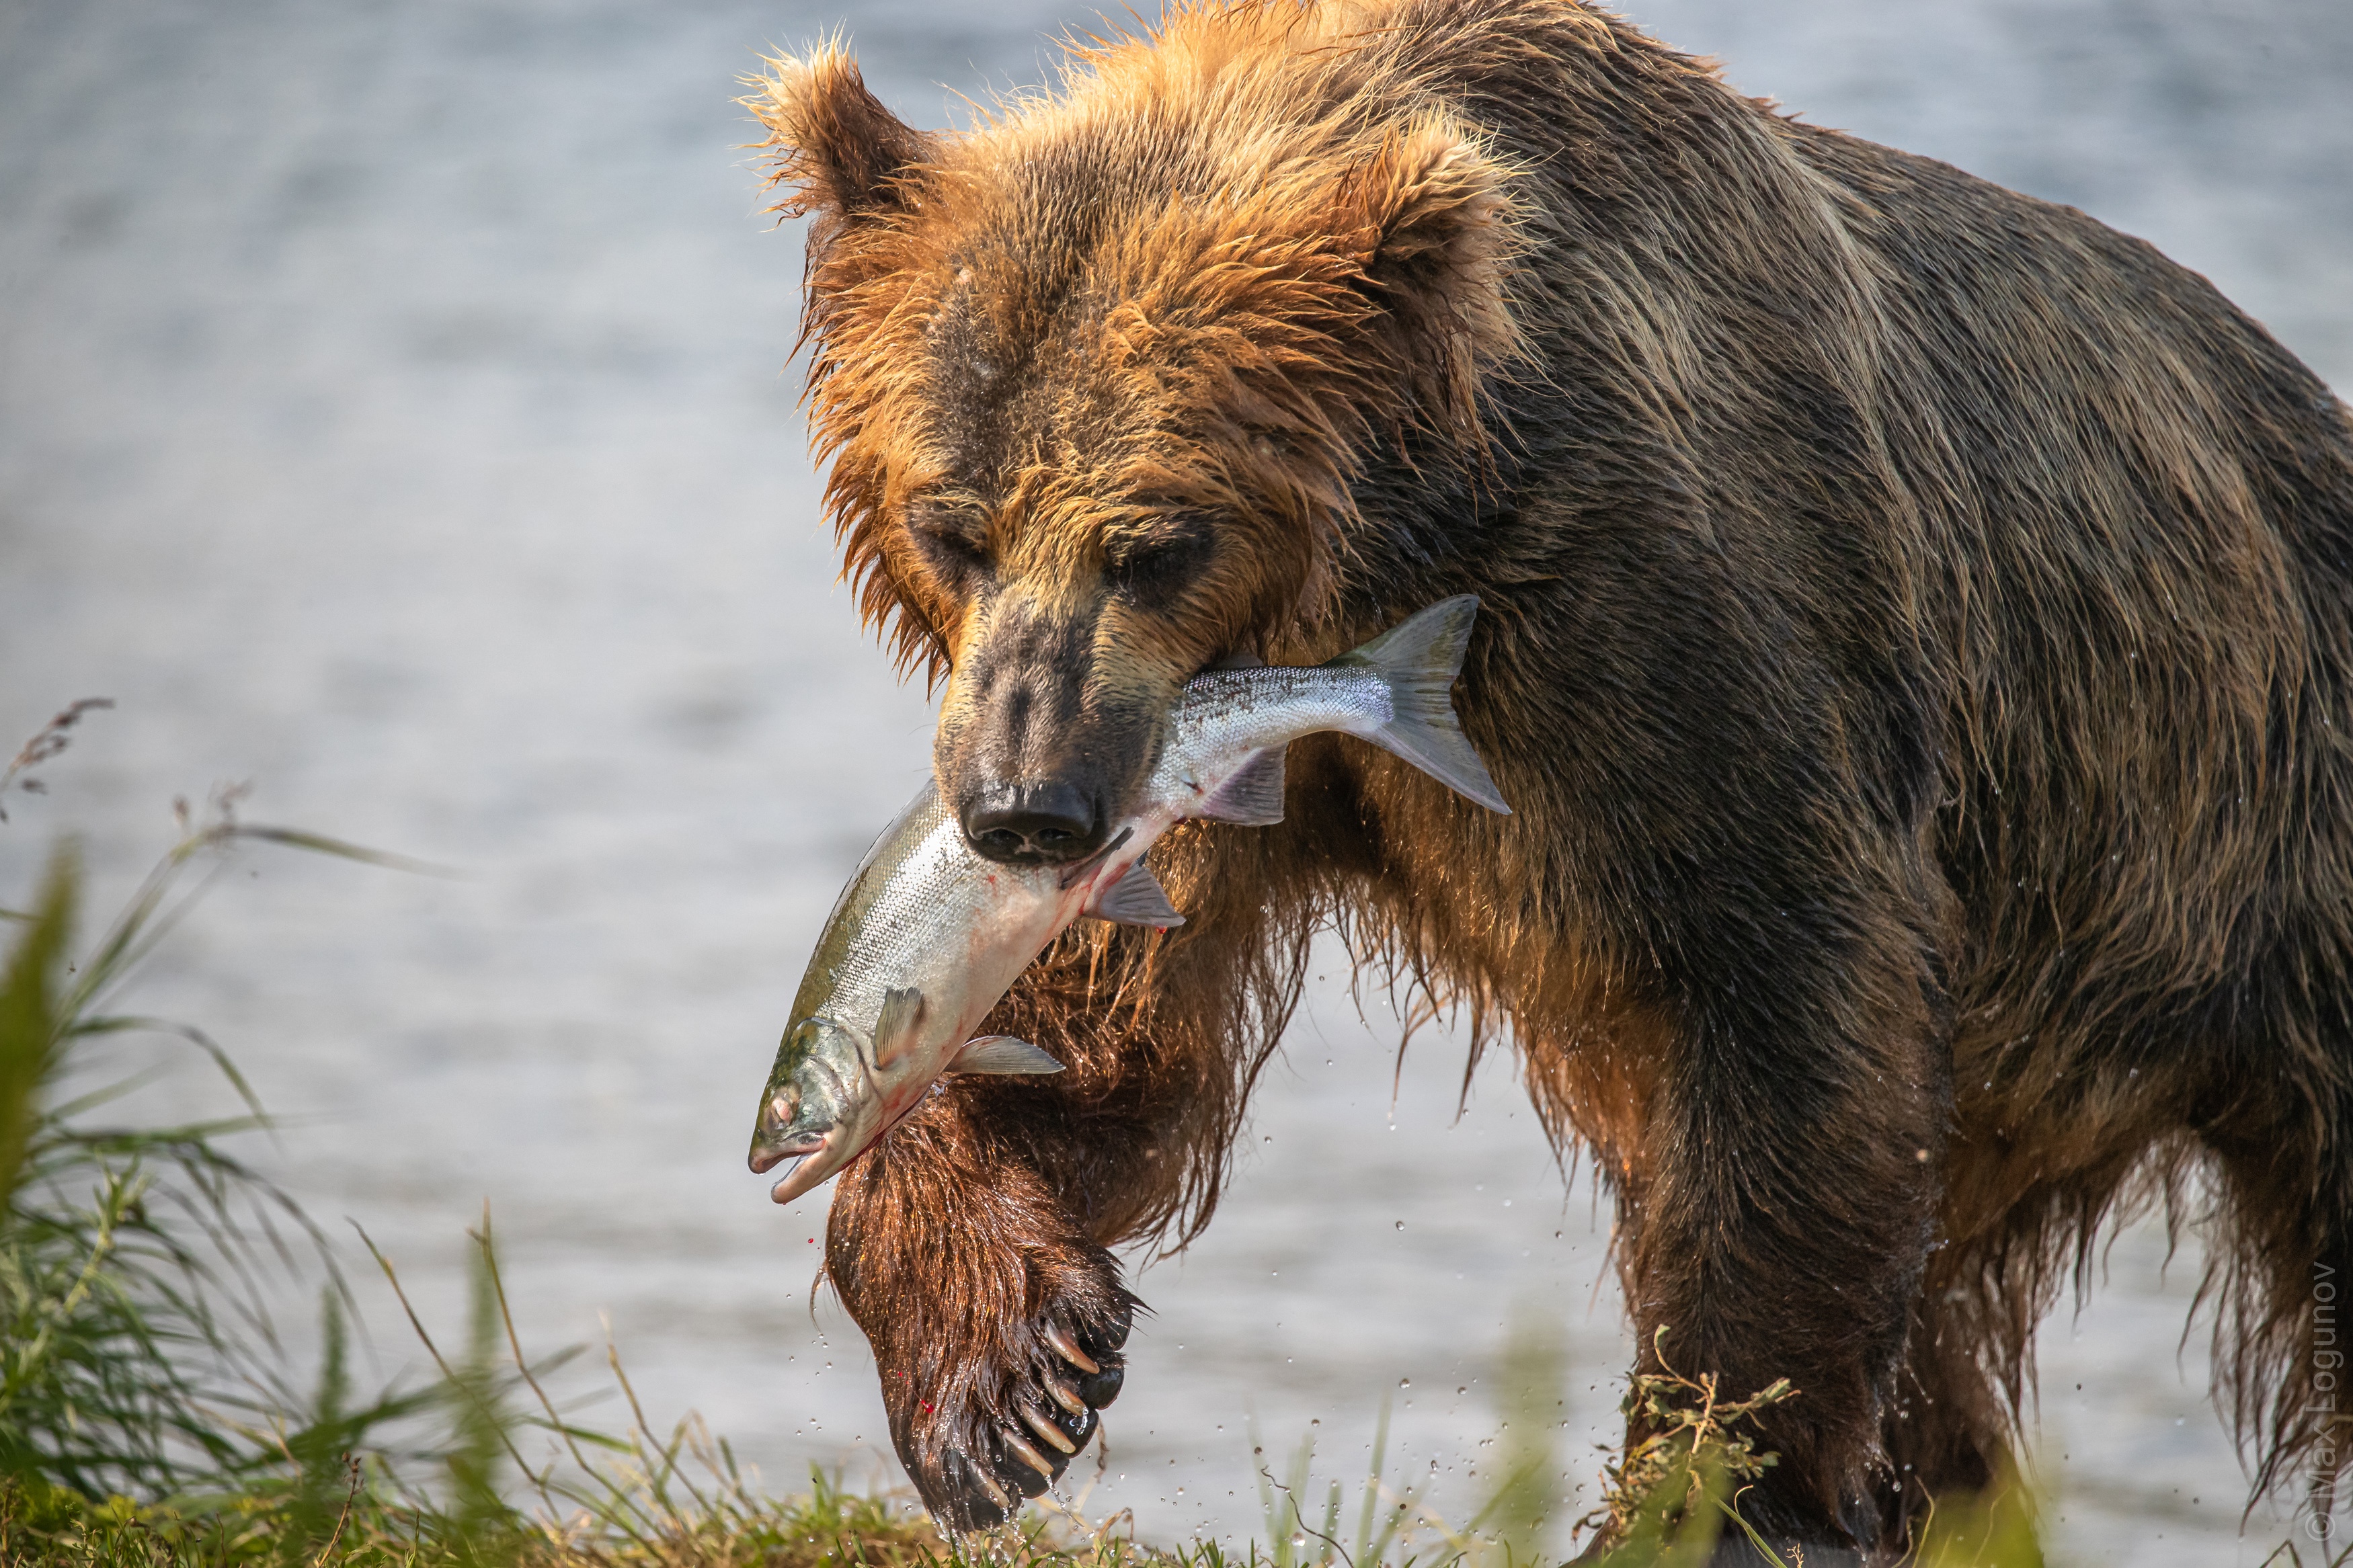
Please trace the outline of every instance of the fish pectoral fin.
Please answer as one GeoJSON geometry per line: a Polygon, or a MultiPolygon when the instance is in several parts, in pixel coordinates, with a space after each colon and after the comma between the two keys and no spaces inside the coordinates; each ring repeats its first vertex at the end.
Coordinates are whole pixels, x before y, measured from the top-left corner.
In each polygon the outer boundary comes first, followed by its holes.
{"type": "Polygon", "coordinates": [[[900,1054],[911,1047],[917,1037],[924,1007],[924,999],[920,988],[907,987],[888,990],[873,1031],[875,1064],[878,1068],[891,1064],[900,1054]]]}
{"type": "Polygon", "coordinates": [[[1185,918],[1175,910],[1165,890],[1148,868],[1140,859],[1109,888],[1099,893],[1088,912],[1098,918],[1121,923],[1165,929],[1183,924],[1185,918]]]}
{"type": "Polygon", "coordinates": [[[1188,815],[1243,826],[1271,826],[1283,820],[1284,813],[1286,746],[1278,745],[1262,750],[1203,801],[1188,815]]]}
{"type": "Polygon", "coordinates": [[[946,1066],[952,1072],[1008,1075],[1059,1073],[1065,1070],[1063,1065],[1035,1046],[1012,1037],[990,1036],[970,1040],[946,1066]]]}

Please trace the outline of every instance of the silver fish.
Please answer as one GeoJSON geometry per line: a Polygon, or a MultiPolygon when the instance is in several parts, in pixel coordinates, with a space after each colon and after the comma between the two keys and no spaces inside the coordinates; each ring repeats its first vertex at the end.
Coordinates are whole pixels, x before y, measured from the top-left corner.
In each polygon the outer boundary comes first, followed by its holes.
{"type": "Polygon", "coordinates": [[[928,782],[872,847],[839,900],[805,974],[760,1107],[749,1163],[756,1173],[797,1157],[771,1195],[786,1204],[826,1180],[914,1108],[943,1073],[1051,1074],[1062,1065],[1026,1041],[972,1034],[1035,955],[1081,914],[1166,929],[1184,921],[1141,858],[1161,834],[1188,816],[1263,826],[1282,819],[1284,750],[1293,739],[1325,730],[1355,734],[1396,753],[1482,806],[1509,812],[1457,722],[1450,700],[1479,601],[1469,595],[1440,602],[1350,653],[1314,668],[1274,667],[1210,672],[1187,682],[1170,717],[1161,753],[1134,814],[1112,831],[1105,849],[1076,866],[1008,866],[977,856],[928,782]]]}

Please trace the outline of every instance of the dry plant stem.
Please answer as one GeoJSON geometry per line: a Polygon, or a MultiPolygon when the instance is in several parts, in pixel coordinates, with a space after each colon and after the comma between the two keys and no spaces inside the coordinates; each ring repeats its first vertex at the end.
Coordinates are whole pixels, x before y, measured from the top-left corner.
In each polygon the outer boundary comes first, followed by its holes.
{"type": "MultiPolygon", "coordinates": [[[[385,1276],[413,1330],[449,1386],[462,1389],[468,1386],[443,1356],[400,1284],[395,1268],[360,1225],[353,1221],[353,1227],[385,1276]]],[[[496,1412],[485,1406],[478,1394],[469,1394],[480,1413],[491,1419],[501,1443],[522,1474],[531,1479],[553,1513],[554,1503],[509,1436],[504,1424],[495,1420],[496,1412]]]]}
{"type": "Polygon", "coordinates": [[[27,776],[32,769],[63,752],[70,743],[69,733],[89,711],[112,709],[115,705],[111,699],[93,698],[73,700],[29,739],[0,773],[0,824],[7,821],[4,799],[11,786],[30,794],[46,794],[46,787],[39,780],[27,776]]]}
{"type": "Polygon", "coordinates": [[[1303,1533],[1313,1536],[1338,1555],[1346,1568],[1356,1568],[1353,1558],[1334,1537],[1307,1524],[1292,1487],[1275,1479],[1268,1468],[1261,1464],[1260,1473],[1273,1489],[1282,1493],[1290,1502],[1295,1527],[1303,1533]]]}
{"type": "MultiPolygon", "coordinates": [[[[597,1473],[578,1445],[573,1428],[565,1422],[522,1352],[495,1253],[491,1210],[486,1200],[480,1231],[470,1236],[480,1250],[513,1363],[522,1382],[528,1386],[544,1412],[548,1426],[565,1445],[575,1463],[587,1475],[597,1473]]],[[[650,1546],[650,1542],[626,1521],[607,1515],[609,1521],[638,1545],[650,1546]]]]}
{"type": "Polygon", "coordinates": [[[353,1458],[346,1461],[350,1476],[350,1485],[333,1531],[313,1564],[313,1568],[326,1568],[351,1520],[353,1506],[357,1497],[361,1479],[361,1465],[359,1460],[353,1458]]]}
{"type": "Polygon", "coordinates": [[[673,1475],[699,1505],[708,1511],[710,1507],[698,1489],[676,1468],[677,1441],[664,1447],[659,1445],[633,1387],[623,1367],[616,1347],[607,1340],[608,1363],[630,1408],[637,1431],[648,1443],[656,1445],[662,1456],[662,1468],[659,1475],[652,1478],[651,1482],[656,1497],[667,1504],[665,1484],[673,1475]]]}

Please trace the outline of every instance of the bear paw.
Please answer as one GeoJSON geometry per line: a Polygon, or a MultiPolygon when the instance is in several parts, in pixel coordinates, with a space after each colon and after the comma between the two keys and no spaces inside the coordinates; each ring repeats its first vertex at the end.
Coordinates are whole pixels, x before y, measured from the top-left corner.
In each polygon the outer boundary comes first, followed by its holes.
{"type": "Polygon", "coordinates": [[[934,1429],[902,1447],[923,1500],[940,1524],[955,1534],[992,1528],[1008,1521],[1025,1500],[1041,1494],[1056,1482],[1100,1427],[1099,1411],[1116,1398],[1124,1383],[1124,1347],[1136,1303],[1127,1297],[1106,1314],[1086,1322],[1057,1311],[1005,1338],[1024,1351],[995,1387],[974,1386],[956,1412],[918,1404],[913,1425],[934,1429]]]}

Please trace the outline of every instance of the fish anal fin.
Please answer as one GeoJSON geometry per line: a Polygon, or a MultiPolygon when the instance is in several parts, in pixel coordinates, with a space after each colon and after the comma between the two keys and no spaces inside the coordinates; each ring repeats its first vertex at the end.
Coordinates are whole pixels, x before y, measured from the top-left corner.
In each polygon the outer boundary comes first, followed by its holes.
{"type": "Polygon", "coordinates": [[[1184,924],[1184,917],[1175,910],[1165,890],[1143,861],[1136,861],[1118,880],[1099,893],[1087,913],[1120,923],[1165,929],[1184,924]]]}
{"type": "Polygon", "coordinates": [[[1002,1075],[1049,1074],[1065,1071],[1063,1065],[1037,1047],[1015,1037],[990,1035],[969,1041],[946,1065],[950,1072],[1002,1075]]]}
{"type": "Polygon", "coordinates": [[[920,988],[905,987],[888,990],[874,1028],[875,1062],[878,1068],[889,1065],[913,1046],[918,1035],[925,1004],[920,988]]]}
{"type": "Polygon", "coordinates": [[[1270,826],[1282,822],[1284,815],[1286,747],[1274,745],[1260,752],[1189,813],[1196,816],[1242,826],[1270,826]]]}

